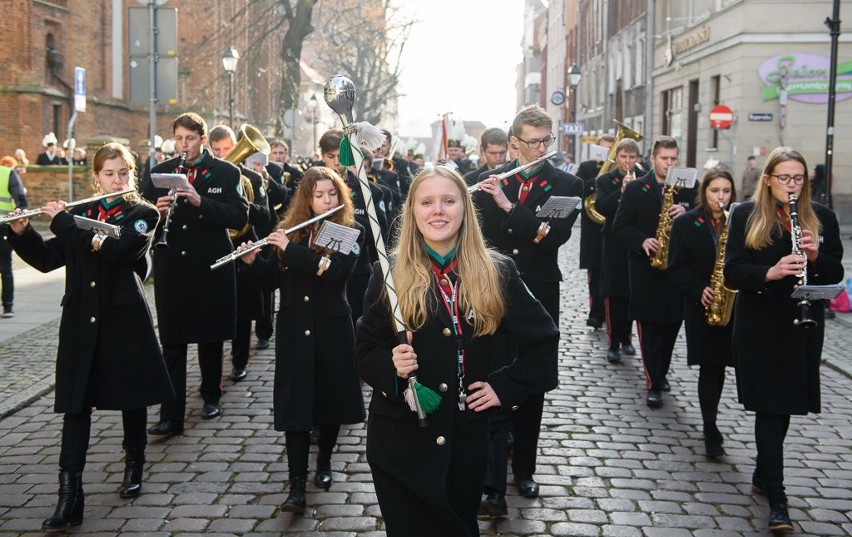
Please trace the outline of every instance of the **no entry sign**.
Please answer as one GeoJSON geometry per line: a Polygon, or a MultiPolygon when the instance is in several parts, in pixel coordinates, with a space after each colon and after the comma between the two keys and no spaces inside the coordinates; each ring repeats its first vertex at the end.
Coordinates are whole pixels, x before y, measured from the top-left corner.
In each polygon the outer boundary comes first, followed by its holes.
{"type": "Polygon", "coordinates": [[[724,105],[716,105],[711,110],[709,116],[711,127],[718,129],[725,129],[729,128],[733,120],[733,113],[731,109],[724,105]]]}

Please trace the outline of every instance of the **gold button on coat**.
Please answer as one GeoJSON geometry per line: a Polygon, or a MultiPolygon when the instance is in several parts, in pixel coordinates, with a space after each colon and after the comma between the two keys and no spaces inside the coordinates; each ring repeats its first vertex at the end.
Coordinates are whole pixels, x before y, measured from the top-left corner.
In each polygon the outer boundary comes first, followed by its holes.
{"type": "Polygon", "coordinates": [[[181,251],[181,256],[186,256],[187,254],[187,252],[185,251],[181,251]]]}
{"type": "Polygon", "coordinates": [[[94,323],[96,322],[96,318],[95,317],[91,317],[90,319],[90,323],[94,323]]]}
{"type": "Polygon", "coordinates": [[[185,223],[183,226],[182,224],[182,229],[185,230],[186,230],[188,226],[185,223]]]}
{"type": "Polygon", "coordinates": [[[308,296],[304,296],[303,300],[305,301],[303,302],[308,302],[310,301],[310,297],[308,296]]]}
{"type": "Polygon", "coordinates": [[[443,286],[447,286],[449,283],[447,279],[442,278],[440,281],[440,285],[443,286]]]}
{"type": "Polygon", "coordinates": [[[309,330],[305,330],[304,334],[305,336],[309,336],[311,335],[311,331],[309,330]]]}
{"type": "Polygon", "coordinates": [[[91,281],[90,283],[90,287],[94,288],[95,286],[96,288],[96,283],[95,281],[91,281]]]}
{"type": "Polygon", "coordinates": [[[507,231],[508,234],[512,234],[513,232],[513,231],[510,227],[507,231]]]}
{"type": "Polygon", "coordinates": [[[440,383],[438,388],[440,392],[447,392],[448,388],[448,385],[445,383],[440,383]]]}
{"type": "Polygon", "coordinates": [[[446,441],[444,436],[438,436],[436,439],[436,444],[440,446],[441,446],[445,445],[446,441]]]}
{"type": "Polygon", "coordinates": [[[512,252],[513,255],[518,255],[519,251],[518,249],[513,249],[512,252]]]}
{"type": "Polygon", "coordinates": [[[445,336],[449,337],[452,333],[450,329],[448,328],[444,328],[442,332],[444,336],[445,336]]]}

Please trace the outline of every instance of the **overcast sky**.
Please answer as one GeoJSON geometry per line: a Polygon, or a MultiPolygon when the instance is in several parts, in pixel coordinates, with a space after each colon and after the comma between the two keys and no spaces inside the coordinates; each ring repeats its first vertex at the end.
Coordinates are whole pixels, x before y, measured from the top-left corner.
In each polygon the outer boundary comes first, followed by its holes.
{"type": "Polygon", "coordinates": [[[431,136],[429,124],[445,112],[452,112],[455,119],[482,121],[487,127],[508,125],[515,113],[516,66],[521,60],[521,39],[523,31],[524,0],[398,0],[419,23],[413,28],[403,54],[399,104],[400,135],[404,137],[415,136],[431,136]]]}

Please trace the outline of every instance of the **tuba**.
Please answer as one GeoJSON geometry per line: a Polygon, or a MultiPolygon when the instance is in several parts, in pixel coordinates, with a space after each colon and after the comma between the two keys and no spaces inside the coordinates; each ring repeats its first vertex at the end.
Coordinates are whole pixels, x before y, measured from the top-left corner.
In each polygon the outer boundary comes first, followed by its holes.
{"type": "MultiPolygon", "coordinates": [[[[241,164],[251,155],[257,152],[263,153],[267,155],[271,152],[270,146],[261,133],[254,127],[245,123],[239,130],[241,137],[239,141],[229,154],[223,159],[237,166],[241,164]]],[[[254,191],[250,180],[241,174],[241,183],[245,196],[249,203],[254,203],[254,191]]],[[[251,224],[247,222],[243,228],[238,230],[233,229],[229,230],[229,235],[232,240],[247,233],[251,227],[251,224]]]]}
{"type": "Polygon", "coordinates": [[[730,211],[723,211],[725,219],[719,234],[713,270],[710,280],[710,286],[714,294],[713,302],[705,310],[705,318],[708,325],[722,327],[727,326],[730,322],[734,301],[737,291],[729,289],[725,284],[723,275],[726,246],[729,228],[730,211]]]}
{"type": "MultiPolygon", "coordinates": [[[[618,121],[614,120],[617,125],[617,130],[616,137],[606,159],[602,164],[597,176],[600,177],[612,170],[616,164],[615,160],[618,143],[625,138],[630,138],[638,141],[642,139],[642,135],[618,121]]],[[[604,225],[606,218],[595,210],[595,194],[593,191],[583,199],[583,206],[588,218],[598,225],[604,225]]]]}

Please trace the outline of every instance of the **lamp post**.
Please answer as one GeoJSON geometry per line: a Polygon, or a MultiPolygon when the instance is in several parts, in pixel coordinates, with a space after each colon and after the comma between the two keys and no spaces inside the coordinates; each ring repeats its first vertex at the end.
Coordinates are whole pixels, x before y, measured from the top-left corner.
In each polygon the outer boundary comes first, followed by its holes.
{"type": "Polygon", "coordinates": [[[239,53],[233,47],[229,47],[224,53],[222,59],[224,70],[228,73],[229,79],[229,125],[233,129],[234,119],[234,111],[233,86],[234,76],[239,58],[239,53]]]}
{"type": "MultiPolygon", "coordinates": [[[[577,124],[577,96],[576,92],[582,76],[579,66],[576,64],[572,64],[568,70],[569,83],[571,87],[572,107],[572,123],[577,124]]],[[[579,133],[575,130],[573,145],[574,162],[579,163],[580,161],[579,148],[579,133]]]]}
{"type": "Polygon", "coordinates": [[[318,113],[319,106],[316,94],[312,94],[312,95],[307,105],[307,107],[311,115],[311,119],[313,132],[313,144],[311,148],[310,154],[316,151],[317,145],[317,135],[318,113]]]}

